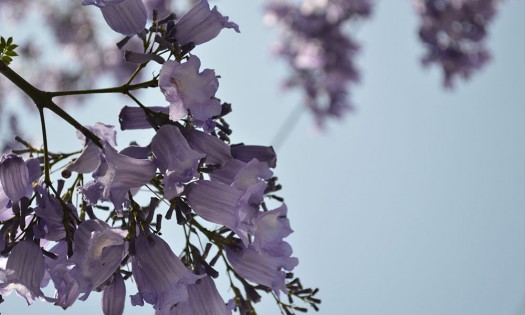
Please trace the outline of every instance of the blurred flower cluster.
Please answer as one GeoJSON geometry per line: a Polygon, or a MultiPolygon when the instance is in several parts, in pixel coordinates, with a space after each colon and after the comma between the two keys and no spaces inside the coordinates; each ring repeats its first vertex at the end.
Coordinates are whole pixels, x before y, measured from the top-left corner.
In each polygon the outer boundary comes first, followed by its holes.
{"type": "Polygon", "coordinates": [[[373,0],[305,0],[299,4],[282,1],[272,1],[266,8],[265,21],[271,25],[278,24],[281,29],[281,38],[274,48],[275,53],[286,60],[291,70],[291,75],[285,83],[285,87],[298,87],[304,91],[305,99],[305,104],[314,115],[318,124],[321,128],[327,118],[340,117],[347,111],[352,109],[352,103],[349,98],[350,85],[359,81],[359,72],[355,65],[355,56],[359,49],[359,45],[353,39],[349,29],[350,24],[370,17],[373,7],[373,0]]]}
{"type": "Polygon", "coordinates": [[[415,0],[415,6],[421,17],[421,25],[419,31],[419,37],[426,47],[428,51],[422,59],[423,65],[437,64],[443,69],[444,87],[452,88],[454,77],[460,77],[466,79],[470,77],[473,72],[482,68],[490,60],[490,53],[486,46],[487,28],[497,11],[500,0],[415,0]]]}

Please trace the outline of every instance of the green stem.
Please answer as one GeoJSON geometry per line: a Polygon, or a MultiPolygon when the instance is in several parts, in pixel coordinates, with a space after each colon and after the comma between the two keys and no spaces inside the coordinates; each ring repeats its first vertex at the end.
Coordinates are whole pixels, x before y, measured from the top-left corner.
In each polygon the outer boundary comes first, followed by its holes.
{"type": "Polygon", "coordinates": [[[46,108],[50,110],[63,119],[78,130],[99,147],[103,148],[99,138],[81,124],[70,115],[52,101],[53,94],[38,89],[32,85],[15,72],[0,59],[0,73],[12,82],[26,94],[31,98],[39,110],[46,108]]]}

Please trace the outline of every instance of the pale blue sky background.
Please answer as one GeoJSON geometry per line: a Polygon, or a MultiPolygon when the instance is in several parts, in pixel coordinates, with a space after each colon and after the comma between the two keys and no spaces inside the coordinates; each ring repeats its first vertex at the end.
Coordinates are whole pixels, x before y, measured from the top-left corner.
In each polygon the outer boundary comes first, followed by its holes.
{"type": "MultiPolygon", "coordinates": [[[[387,315],[525,315],[525,6],[523,1],[506,1],[491,27],[489,44],[494,60],[470,81],[457,84],[455,91],[445,91],[441,85],[441,73],[435,68],[423,69],[418,61],[423,51],[416,34],[418,20],[410,1],[383,0],[377,5],[373,19],[360,26],[358,36],[364,48],[357,61],[364,78],[352,95],[358,111],[339,122],[330,124],[324,133],[315,132],[312,118],[303,114],[286,143],[279,149],[276,173],[284,187],[282,193],[287,203],[294,233],[288,238],[301,262],[295,271],[305,285],[320,288],[319,296],[323,301],[319,314],[387,315]]],[[[262,1],[217,1],[221,11],[241,26],[241,34],[225,31],[218,38],[195,51],[205,67],[212,68],[221,75],[219,97],[233,103],[234,111],[228,119],[234,131],[234,142],[269,144],[280,125],[301,99],[299,93],[283,93],[277,88],[287,72],[284,64],[268,54],[276,33],[261,24],[262,1]]],[[[41,314],[100,314],[99,295],[93,295],[88,302],[79,302],[67,313],[39,302],[27,309],[22,298],[10,295],[0,307],[2,315],[31,312],[41,314]]],[[[89,103],[77,113],[84,123],[93,124],[102,110],[107,113],[105,122],[118,125],[117,114],[122,105],[131,103],[123,98],[103,97],[101,101],[89,103]]],[[[51,148],[61,148],[63,144],[78,145],[68,126],[57,122],[53,132],[59,139],[51,139],[51,148]]],[[[259,309],[259,314],[278,314],[269,296],[259,309]]],[[[127,308],[125,314],[150,314],[150,306],[142,308],[127,308]]],[[[119,135],[120,146],[141,134],[132,132],[130,136],[119,135]]],[[[148,99],[149,105],[164,104],[161,94],[148,99]]]]}

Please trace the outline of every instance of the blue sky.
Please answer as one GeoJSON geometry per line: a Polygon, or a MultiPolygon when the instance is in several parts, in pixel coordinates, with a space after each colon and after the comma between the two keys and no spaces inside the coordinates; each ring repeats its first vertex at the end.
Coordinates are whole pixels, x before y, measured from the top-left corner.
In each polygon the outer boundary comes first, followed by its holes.
{"type": "MultiPolygon", "coordinates": [[[[490,30],[489,46],[494,58],[489,65],[466,82],[459,82],[453,91],[445,91],[441,85],[441,73],[435,68],[422,68],[418,60],[424,52],[416,36],[418,20],[410,1],[380,1],[371,20],[360,26],[357,35],[364,47],[357,60],[363,75],[362,83],[351,92],[357,111],[341,121],[334,122],[322,133],[316,131],[309,114],[298,115],[297,125],[283,146],[279,147],[276,173],[284,187],[282,194],[287,204],[294,233],[288,238],[301,262],[295,271],[305,285],[321,288],[318,296],[323,300],[319,314],[391,315],[434,314],[512,315],[525,314],[525,27],[524,1],[505,1],[490,30]]],[[[301,100],[299,92],[285,93],[278,88],[287,73],[284,64],[268,54],[276,33],[261,23],[262,2],[248,2],[218,1],[219,9],[240,25],[242,34],[227,31],[195,51],[205,67],[212,68],[221,75],[219,97],[233,104],[234,111],[228,120],[234,131],[233,141],[269,145],[278,128],[301,100]]],[[[100,120],[96,115],[103,108],[107,115],[106,123],[118,125],[117,113],[128,101],[122,98],[103,97],[102,101],[90,103],[74,113],[87,125],[100,120]]],[[[68,312],[76,314],[98,314],[100,301],[96,293],[85,303],[80,301],[68,312]]],[[[65,142],[78,146],[73,132],[64,136],[65,124],[55,122],[52,132],[57,138],[49,143],[59,148],[65,142]]],[[[0,307],[2,315],[26,310],[25,301],[12,295],[0,307]]],[[[33,313],[54,314],[60,310],[38,302],[29,308],[33,313]]],[[[268,296],[260,308],[260,314],[278,314],[268,296]]],[[[120,146],[137,137],[144,142],[148,139],[137,132],[129,136],[119,135],[120,146]]],[[[151,105],[162,105],[164,101],[159,93],[146,100],[151,105]]],[[[148,313],[150,308],[128,308],[126,314],[148,313]]]]}

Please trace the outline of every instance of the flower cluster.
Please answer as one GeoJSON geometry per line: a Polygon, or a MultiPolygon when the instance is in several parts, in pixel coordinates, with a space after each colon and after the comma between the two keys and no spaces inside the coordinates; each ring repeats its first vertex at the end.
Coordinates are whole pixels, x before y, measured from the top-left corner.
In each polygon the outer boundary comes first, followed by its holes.
{"type": "Polygon", "coordinates": [[[496,13],[500,0],[418,0],[414,2],[421,17],[421,24],[418,35],[427,48],[427,53],[422,59],[423,65],[437,64],[443,69],[444,87],[452,88],[454,77],[469,78],[473,72],[483,67],[491,57],[486,45],[487,27],[496,13]]]}
{"type": "Polygon", "coordinates": [[[340,117],[353,106],[348,98],[350,84],[359,81],[359,73],[353,60],[360,47],[345,30],[349,21],[354,21],[368,17],[371,13],[373,5],[372,0],[360,0],[356,1],[342,0],[306,0],[300,5],[279,1],[275,1],[267,6],[265,20],[270,24],[280,23],[282,30],[282,38],[275,48],[275,52],[286,60],[292,70],[292,75],[285,83],[285,87],[301,87],[304,91],[306,105],[315,116],[317,123],[321,126],[328,117],[340,117]]]}
{"type": "Polygon", "coordinates": [[[45,126],[42,122],[44,149],[38,150],[19,138],[27,149],[2,155],[0,162],[0,247],[4,268],[0,268],[0,295],[7,296],[14,290],[31,304],[38,298],[66,309],[78,300],[86,300],[93,291],[103,291],[102,306],[104,314],[123,314],[126,297],[125,279],[133,278],[137,289],[129,296],[132,305],[150,304],[157,314],[231,314],[235,309],[244,314],[254,313],[253,304],[261,299],[258,291],[273,292],[282,310],[289,314],[305,308],[281,302],[278,295],[296,296],[316,309],[320,301],[313,297],[316,291],[302,287],[298,279],[290,280],[298,259],[292,256],[292,247],[283,239],[292,233],[285,204],[274,193],[280,189],[272,169],[276,167],[276,155],[272,147],[229,143],[231,130],[223,117],[231,111],[231,106],[215,97],[220,82],[212,69],[201,69],[200,59],[191,53],[192,48],[213,39],[226,27],[239,31],[238,26],[202,0],[180,19],[170,15],[162,20],[154,19],[151,28],[145,28],[147,16],[145,5],[141,0],[85,0],[82,4],[98,6],[111,29],[128,36],[142,33],[144,52],[127,52],[127,60],[138,65],[135,73],[139,72],[152,60],[162,64],[151,81],[133,84],[136,74],[124,85],[102,91],[127,94],[137,106],[124,106],[119,116],[120,129],[153,129],[156,133],[145,147],[134,144],[117,151],[116,131],[113,126],[102,123],[83,127],[53,102],[53,98],[85,93],[96,94],[98,90],[42,92],[17,75],[5,63],[0,63],[0,72],[15,83],[36,102],[43,122],[42,108],[51,110],[77,128],[82,150],[71,153],[51,153],[47,147],[45,126]],[[186,237],[181,255],[176,255],[162,236],[162,219],[170,220],[174,214],[186,237]],[[143,87],[155,87],[165,96],[166,106],[149,107],[143,104],[130,92],[143,87]],[[226,303],[213,282],[220,274],[215,268],[221,257],[235,295],[226,303]],[[50,169],[63,161],[62,178],[53,183],[50,169]],[[209,241],[204,249],[192,244],[191,236],[206,237],[209,241]],[[145,190],[154,193],[146,206],[139,206],[145,190]],[[56,288],[54,296],[45,296],[41,289],[51,284],[56,288]],[[280,203],[273,211],[267,208],[268,200],[276,200],[280,203]],[[244,295],[232,279],[237,279],[244,287],[244,295]]]}

